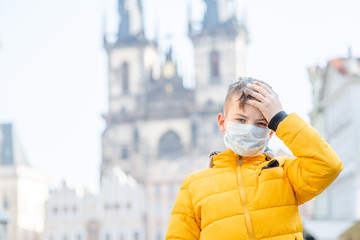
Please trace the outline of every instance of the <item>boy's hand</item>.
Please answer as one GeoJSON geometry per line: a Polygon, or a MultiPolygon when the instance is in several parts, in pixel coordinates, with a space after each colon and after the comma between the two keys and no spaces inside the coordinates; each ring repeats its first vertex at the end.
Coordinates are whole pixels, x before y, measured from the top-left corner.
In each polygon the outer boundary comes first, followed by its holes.
{"type": "Polygon", "coordinates": [[[246,84],[248,85],[246,86],[256,91],[244,91],[255,99],[249,99],[245,102],[252,106],[257,108],[261,111],[265,118],[268,122],[279,112],[283,110],[283,109],[278,96],[274,91],[264,84],[263,84],[259,82],[255,82],[252,84],[246,84]]]}

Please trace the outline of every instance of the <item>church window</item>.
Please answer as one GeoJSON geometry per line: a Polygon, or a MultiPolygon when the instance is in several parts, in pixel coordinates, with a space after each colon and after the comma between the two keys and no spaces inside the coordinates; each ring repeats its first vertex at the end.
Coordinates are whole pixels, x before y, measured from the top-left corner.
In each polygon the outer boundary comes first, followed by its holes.
{"type": "Polygon", "coordinates": [[[176,194],[176,192],[174,184],[170,183],[168,186],[168,194],[172,196],[172,195],[176,194]]]}
{"type": "Polygon", "coordinates": [[[125,236],[124,233],[120,233],[120,235],[119,240],[125,240],[125,236]]]}
{"type": "Polygon", "coordinates": [[[192,137],[192,143],[193,147],[196,147],[197,141],[197,127],[196,123],[192,123],[191,127],[192,137]]]}
{"type": "Polygon", "coordinates": [[[86,231],[87,239],[91,240],[98,239],[99,239],[100,225],[98,222],[94,221],[91,221],[86,224],[86,231]]]}
{"type": "Polygon", "coordinates": [[[162,231],[163,230],[159,229],[157,231],[157,240],[161,240],[165,238],[162,237],[162,231]]]}
{"type": "Polygon", "coordinates": [[[114,208],[117,212],[118,211],[120,207],[121,206],[117,203],[114,204],[114,208]]]}
{"type": "Polygon", "coordinates": [[[111,209],[111,205],[106,203],[104,206],[105,211],[107,211],[111,209]]]}
{"type": "Polygon", "coordinates": [[[9,208],[9,204],[6,196],[4,196],[3,201],[3,209],[6,210],[9,208]]]}
{"type": "Polygon", "coordinates": [[[127,147],[123,146],[122,149],[121,155],[122,159],[128,159],[128,151],[127,147]]]}
{"type": "Polygon", "coordinates": [[[315,199],[314,204],[314,215],[318,218],[328,218],[330,213],[329,200],[329,196],[328,191],[325,191],[315,199]]]}
{"type": "Polygon", "coordinates": [[[126,62],[124,62],[121,67],[121,76],[122,90],[124,94],[128,93],[129,91],[129,64],[126,62]]]}
{"type": "Polygon", "coordinates": [[[136,230],[134,233],[134,240],[138,240],[139,238],[139,234],[136,230]]]}
{"type": "Polygon", "coordinates": [[[104,162],[105,165],[109,165],[111,161],[110,159],[106,158],[105,158],[103,162],[104,162]]]}
{"type": "Polygon", "coordinates": [[[123,114],[126,114],[126,108],[124,107],[122,107],[120,111],[122,115],[123,114]]]}
{"type": "Polygon", "coordinates": [[[160,217],[162,212],[161,211],[161,204],[158,202],[156,202],[155,207],[155,215],[158,217],[160,217]]]}
{"type": "Polygon", "coordinates": [[[176,132],[172,131],[168,131],[161,137],[159,143],[158,152],[159,158],[166,158],[171,159],[182,156],[182,146],[181,141],[179,136],[176,132]]]}
{"type": "Polygon", "coordinates": [[[211,75],[210,82],[213,83],[219,83],[219,78],[220,74],[219,67],[219,53],[216,51],[212,51],[210,55],[210,67],[211,75]]]}
{"type": "Polygon", "coordinates": [[[156,195],[160,195],[161,191],[161,187],[160,184],[156,184],[155,187],[155,191],[156,195]]]}
{"type": "Polygon", "coordinates": [[[135,151],[138,151],[139,145],[139,132],[137,127],[136,126],[133,132],[134,144],[135,151]]]}

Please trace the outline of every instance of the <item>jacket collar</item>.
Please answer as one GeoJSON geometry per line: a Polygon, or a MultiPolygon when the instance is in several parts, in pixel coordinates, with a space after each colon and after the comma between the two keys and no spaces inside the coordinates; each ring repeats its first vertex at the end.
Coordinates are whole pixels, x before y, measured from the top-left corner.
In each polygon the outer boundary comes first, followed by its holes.
{"type": "Polygon", "coordinates": [[[241,157],[237,154],[232,151],[232,150],[229,149],[225,151],[214,156],[213,155],[213,160],[214,168],[229,167],[235,167],[239,165],[240,163],[243,165],[249,165],[247,164],[254,165],[258,165],[266,161],[266,156],[263,154],[257,156],[249,157],[241,157]]]}

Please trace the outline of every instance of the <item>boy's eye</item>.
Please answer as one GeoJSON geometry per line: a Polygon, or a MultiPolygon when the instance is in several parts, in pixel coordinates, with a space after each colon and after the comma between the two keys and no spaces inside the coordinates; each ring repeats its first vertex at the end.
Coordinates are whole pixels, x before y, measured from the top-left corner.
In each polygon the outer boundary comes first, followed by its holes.
{"type": "Polygon", "coordinates": [[[266,128],[267,126],[267,124],[263,122],[259,122],[256,124],[260,127],[266,128]]]}
{"type": "Polygon", "coordinates": [[[245,119],[239,118],[237,119],[236,120],[241,123],[245,123],[245,119]]]}

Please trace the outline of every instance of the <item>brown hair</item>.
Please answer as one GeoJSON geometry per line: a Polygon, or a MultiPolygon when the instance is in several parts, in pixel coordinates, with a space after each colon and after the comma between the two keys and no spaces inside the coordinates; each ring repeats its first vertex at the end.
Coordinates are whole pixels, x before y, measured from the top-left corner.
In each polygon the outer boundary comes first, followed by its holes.
{"type": "Polygon", "coordinates": [[[224,114],[226,115],[231,101],[233,98],[239,96],[238,101],[241,108],[243,108],[245,104],[248,99],[253,99],[253,97],[246,93],[245,94],[245,89],[247,92],[251,92],[255,91],[251,88],[247,87],[247,84],[250,83],[259,82],[266,85],[271,88],[267,83],[263,82],[263,81],[248,77],[240,77],[239,80],[229,85],[228,91],[225,99],[224,108],[224,114]]]}

